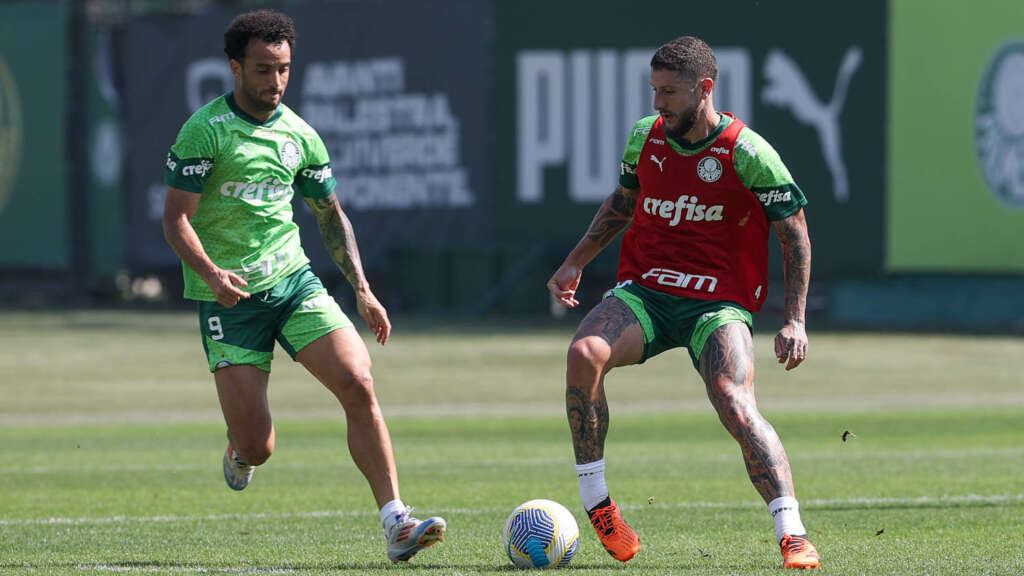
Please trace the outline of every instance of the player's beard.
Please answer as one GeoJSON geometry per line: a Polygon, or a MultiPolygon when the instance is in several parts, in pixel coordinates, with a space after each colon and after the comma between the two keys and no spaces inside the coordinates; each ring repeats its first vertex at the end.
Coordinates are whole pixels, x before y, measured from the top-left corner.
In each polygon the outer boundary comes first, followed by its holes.
{"type": "Polygon", "coordinates": [[[246,94],[251,104],[261,112],[272,112],[276,110],[283,96],[283,92],[279,94],[277,101],[274,102],[269,91],[256,92],[248,91],[247,89],[246,94]]]}
{"type": "Polygon", "coordinates": [[[698,116],[699,102],[695,102],[690,110],[685,110],[680,114],[676,115],[678,122],[673,128],[665,124],[665,132],[667,136],[675,140],[685,140],[684,136],[693,128],[696,123],[698,116]]]}
{"type": "Polygon", "coordinates": [[[248,86],[245,82],[244,72],[243,74],[241,88],[250,106],[254,108],[257,112],[267,113],[275,111],[280,103],[283,99],[284,90],[282,89],[276,102],[271,101],[270,89],[261,89],[248,86]]]}

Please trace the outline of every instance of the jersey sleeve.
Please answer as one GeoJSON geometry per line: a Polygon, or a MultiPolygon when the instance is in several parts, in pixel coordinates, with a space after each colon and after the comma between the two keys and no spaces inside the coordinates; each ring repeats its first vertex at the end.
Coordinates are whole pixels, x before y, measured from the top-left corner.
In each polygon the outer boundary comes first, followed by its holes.
{"type": "Polygon", "coordinates": [[[630,132],[620,166],[620,176],[619,183],[621,187],[628,189],[636,189],[640,187],[639,179],[635,172],[644,144],[657,116],[648,116],[636,122],[630,132]]]}
{"type": "Polygon", "coordinates": [[[314,132],[305,140],[307,150],[304,156],[306,163],[295,175],[293,188],[305,198],[322,198],[331,194],[336,187],[336,181],[333,174],[328,153],[321,137],[314,132]]]}
{"type": "Polygon", "coordinates": [[[805,195],[793,179],[778,153],[765,139],[748,127],[744,127],[737,138],[734,156],[734,165],[741,182],[755,194],[764,209],[769,221],[781,220],[798,212],[807,202],[805,195]]]}
{"type": "Polygon", "coordinates": [[[180,131],[174,144],[167,155],[165,174],[165,183],[170,186],[195,193],[201,193],[207,177],[214,169],[217,148],[216,135],[206,121],[198,115],[194,115],[185,124],[180,131]]]}

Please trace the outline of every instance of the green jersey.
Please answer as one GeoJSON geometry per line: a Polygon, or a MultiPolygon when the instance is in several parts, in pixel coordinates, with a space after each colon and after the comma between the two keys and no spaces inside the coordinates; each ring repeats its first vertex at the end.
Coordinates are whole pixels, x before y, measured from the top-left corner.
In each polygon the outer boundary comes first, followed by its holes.
{"type": "MultiPolygon", "coordinates": [[[[247,292],[255,293],[268,289],[310,261],[301,247],[298,226],[294,223],[291,201],[296,190],[304,197],[321,198],[332,193],[336,185],[325,146],[316,131],[283,103],[266,122],[257,121],[238,107],[231,92],[197,110],[183,126],[167,157],[165,181],[169,186],[202,195],[191,222],[208,256],[218,267],[238,274],[248,282],[247,292]]],[[[183,263],[184,297],[196,300],[215,301],[214,293],[193,269],[183,263]]]]}

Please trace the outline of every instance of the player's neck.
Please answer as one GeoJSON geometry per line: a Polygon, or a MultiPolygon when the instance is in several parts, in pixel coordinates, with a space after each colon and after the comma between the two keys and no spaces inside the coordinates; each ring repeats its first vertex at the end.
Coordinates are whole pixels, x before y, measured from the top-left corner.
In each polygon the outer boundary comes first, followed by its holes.
{"type": "Polygon", "coordinates": [[[683,137],[686,142],[693,143],[701,142],[716,130],[721,120],[720,114],[716,111],[712,105],[708,105],[700,115],[694,125],[683,137]]]}

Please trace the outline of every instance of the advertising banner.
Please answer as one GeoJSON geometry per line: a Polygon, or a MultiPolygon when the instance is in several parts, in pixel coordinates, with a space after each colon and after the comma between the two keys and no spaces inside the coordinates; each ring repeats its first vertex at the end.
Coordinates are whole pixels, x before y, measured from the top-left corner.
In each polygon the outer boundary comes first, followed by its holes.
{"type": "Polygon", "coordinates": [[[89,54],[86,81],[87,123],[87,158],[89,166],[89,224],[91,244],[90,261],[93,274],[111,278],[123,265],[124,242],[123,233],[123,199],[124,152],[121,118],[122,98],[117,87],[115,56],[116,52],[112,34],[107,30],[92,30],[87,39],[89,54]]]}
{"type": "MultiPolygon", "coordinates": [[[[617,186],[620,159],[631,125],[642,117],[654,114],[649,62],[657,47],[681,35],[697,35],[716,51],[720,78],[715,90],[716,109],[736,114],[775,147],[809,200],[806,210],[815,257],[812,272],[819,278],[879,272],[882,264],[886,42],[886,1],[877,0],[854,3],[760,2],[721,2],[707,16],[696,19],[692,3],[632,2],[623,18],[624,5],[616,0],[495,3],[495,92],[496,152],[492,167],[495,210],[492,224],[501,240],[512,241],[543,232],[562,255],[581,237],[600,202],[617,186]]],[[[772,276],[781,277],[781,265],[771,265],[772,276]]]]}
{"type": "Polygon", "coordinates": [[[66,120],[67,78],[66,71],[67,35],[67,7],[60,3],[32,4],[0,4],[0,242],[5,248],[0,254],[0,266],[12,268],[63,270],[69,267],[69,211],[65,164],[66,152],[66,120]]]}
{"type": "MultiPolygon", "coordinates": [[[[339,199],[354,225],[365,265],[370,268],[393,247],[443,247],[480,244],[487,230],[485,111],[487,53],[485,39],[486,4],[467,0],[427,3],[405,0],[387,3],[363,1],[324,6],[298,5],[285,8],[296,24],[299,38],[293,54],[293,66],[284,102],[319,132],[330,153],[339,199]]],[[[234,82],[223,48],[223,32],[238,11],[221,9],[190,17],[163,17],[139,20],[126,29],[124,40],[127,130],[127,260],[134,268],[161,267],[178,261],[163,239],[160,223],[164,198],[163,161],[179,129],[191,113],[214,98],[233,89],[234,82]]],[[[296,197],[295,216],[303,232],[304,247],[316,266],[334,267],[323,249],[316,224],[304,202],[296,197]]]]}
{"type": "Polygon", "coordinates": [[[892,64],[889,78],[891,113],[888,135],[890,153],[888,189],[886,269],[895,272],[1024,272],[1024,140],[1024,4],[1016,0],[981,0],[968,4],[952,0],[934,3],[892,2],[892,64]]]}

